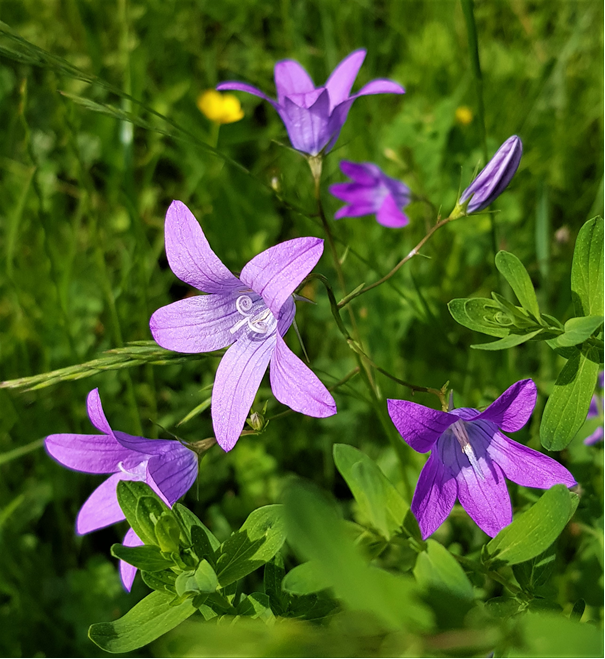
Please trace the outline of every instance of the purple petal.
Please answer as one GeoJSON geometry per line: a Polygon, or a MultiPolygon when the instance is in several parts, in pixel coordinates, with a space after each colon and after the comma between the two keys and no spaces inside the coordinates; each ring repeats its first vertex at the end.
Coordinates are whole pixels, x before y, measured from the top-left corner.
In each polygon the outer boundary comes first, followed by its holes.
{"type": "Polygon", "coordinates": [[[310,107],[302,107],[295,103],[289,98],[285,99],[284,104],[278,111],[286,127],[292,146],[299,151],[312,155],[316,155],[325,147],[332,137],[332,131],[330,127],[330,102],[328,93],[325,89],[310,107]]]}
{"type": "Polygon", "coordinates": [[[159,490],[171,506],[187,492],[195,482],[198,471],[198,457],[194,452],[176,442],[173,442],[173,449],[160,456],[155,456],[149,460],[147,467],[149,476],[153,479],[159,490]]]}
{"type": "Polygon", "coordinates": [[[593,445],[603,440],[604,436],[604,430],[603,426],[599,426],[594,432],[584,439],[584,445],[593,445]]]}
{"type": "Polygon", "coordinates": [[[99,393],[97,387],[89,392],[87,399],[87,409],[89,418],[93,426],[102,432],[108,435],[112,435],[112,430],[105,416],[102,406],[99,393]]]}
{"type": "Polygon", "coordinates": [[[366,49],[358,49],[350,54],[339,63],[326,82],[325,86],[328,90],[330,98],[330,110],[348,98],[351,89],[366,56],[366,49]]]}
{"type": "Polygon", "coordinates": [[[118,470],[118,465],[131,457],[130,452],[119,444],[113,436],[101,435],[56,434],[48,436],[45,440],[45,447],[50,456],[66,467],[78,471],[95,474],[102,474],[113,473],[118,470]]]}
{"type": "Polygon", "coordinates": [[[277,319],[282,306],[317,263],[323,252],[323,239],[309,237],[289,240],[272,247],[254,257],[243,269],[240,276],[242,282],[263,298],[264,302],[277,319]]]}
{"type": "Polygon", "coordinates": [[[226,294],[241,286],[239,280],[229,271],[212,250],[198,222],[186,205],[179,201],[173,201],[167,212],[165,226],[165,247],[167,256],[171,269],[178,278],[190,285],[204,292],[226,294]]]}
{"type": "Polygon", "coordinates": [[[411,505],[411,509],[419,524],[423,539],[431,535],[445,520],[450,513],[455,503],[457,491],[456,480],[439,458],[437,450],[433,450],[428,460],[421,471],[411,505]]]}
{"type": "Polygon", "coordinates": [[[274,71],[275,83],[277,92],[278,104],[283,105],[286,97],[295,94],[303,94],[315,90],[314,83],[305,69],[297,62],[293,60],[283,60],[276,63],[274,71]]]}
{"type": "Polygon", "coordinates": [[[481,473],[477,473],[462,450],[452,433],[447,433],[439,443],[439,452],[443,461],[455,475],[458,491],[458,498],[468,514],[485,533],[493,537],[512,521],[512,508],[503,473],[499,466],[491,460],[482,441],[477,441],[477,434],[473,432],[475,424],[469,423],[466,427],[481,473]]]}
{"type": "Polygon", "coordinates": [[[366,186],[374,186],[382,173],[378,166],[372,163],[357,163],[344,160],[340,162],[340,168],[342,172],[356,183],[366,186]]]}
{"type": "Polygon", "coordinates": [[[524,426],[530,418],[535,406],[537,391],[535,383],[530,379],[526,379],[513,384],[482,413],[476,416],[477,421],[481,419],[493,422],[506,432],[515,432],[524,426]]]}
{"type": "Polygon", "coordinates": [[[76,531],[80,536],[126,519],[118,503],[117,496],[117,485],[120,480],[128,480],[128,476],[125,473],[119,472],[112,475],[99,486],[93,492],[79,511],[76,522],[76,531]]]}
{"type": "Polygon", "coordinates": [[[336,414],[336,405],[333,398],[326,388],[317,377],[287,346],[281,336],[277,336],[275,351],[271,359],[270,376],[271,386],[273,393],[279,402],[288,406],[295,411],[309,416],[321,418],[328,417],[336,414]]]}
{"type": "Polygon", "coordinates": [[[475,438],[482,434],[487,447],[487,452],[491,459],[499,465],[508,479],[522,486],[544,489],[548,489],[556,484],[563,484],[569,487],[575,486],[576,482],[571,473],[557,461],[539,452],[518,443],[500,433],[495,425],[484,421],[475,421],[469,427],[469,436],[472,432],[471,441],[475,442],[475,438]]]}
{"type": "Polygon", "coordinates": [[[289,297],[282,306],[278,318],[277,329],[280,336],[284,336],[292,324],[296,313],[296,306],[293,297],[289,297]]]}
{"type": "Polygon", "coordinates": [[[206,295],[187,298],[158,309],[150,318],[150,330],[155,341],[164,348],[179,352],[192,353],[207,352],[221,349],[233,343],[234,335],[229,331],[241,318],[235,307],[235,295],[206,295]]]}
{"type": "Polygon", "coordinates": [[[220,363],[216,373],[212,394],[212,402],[211,411],[216,440],[225,451],[231,450],[238,440],[260,384],[275,348],[276,334],[253,341],[247,335],[243,335],[228,349],[220,363]]]}
{"type": "Polygon", "coordinates": [[[404,94],[405,90],[402,86],[392,80],[384,79],[375,79],[366,84],[359,92],[351,96],[352,99],[367,95],[381,94],[385,93],[404,94]]]}
{"type": "Polygon", "coordinates": [[[131,450],[133,455],[137,456],[138,463],[144,460],[147,456],[162,455],[174,449],[175,446],[181,446],[177,440],[166,440],[148,439],[143,437],[133,436],[120,431],[115,431],[115,436],[119,443],[124,447],[131,450]]]}
{"type": "Polygon", "coordinates": [[[397,205],[392,195],[388,194],[378,210],[376,218],[378,223],[386,227],[393,228],[400,228],[407,225],[409,221],[407,217],[397,205]]]}
{"type": "Polygon", "coordinates": [[[357,216],[353,214],[353,207],[346,205],[336,211],[334,215],[334,219],[337,220],[348,217],[353,217],[357,216]]]}
{"type": "MultiPolygon", "coordinates": [[[[122,560],[120,560],[119,567],[121,580],[124,588],[127,592],[131,591],[132,586],[137,570],[138,569],[122,560]]],[[[134,547],[141,546],[144,544],[131,527],[126,534],[123,540],[123,545],[129,547],[134,547]]]]}
{"type": "Polygon", "coordinates": [[[587,415],[587,419],[592,418],[598,416],[599,412],[597,401],[597,397],[598,396],[594,395],[592,397],[587,415]]]}
{"type": "Polygon", "coordinates": [[[408,401],[387,399],[388,412],[395,426],[402,437],[416,452],[425,453],[429,451],[445,430],[457,420],[455,416],[408,401]]]}
{"type": "Polygon", "coordinates": [[[218,84],[216,88],[218,91],[225,91],[229,90],[234,91],[240,91],[252,94],[265,100],[272,104],[277,109],[278,105],[276,101],[265,94],[254,86],[236,81],[226,81],[218,84]]]}
{"type": "Polygon", "coordinates": [[[367,186],[356,183],[340,183],[329,186],[329,193],[351,205],[351,217],[356,217],[376,213],[382,204],[389,191],[383,186],[367,186]]]}

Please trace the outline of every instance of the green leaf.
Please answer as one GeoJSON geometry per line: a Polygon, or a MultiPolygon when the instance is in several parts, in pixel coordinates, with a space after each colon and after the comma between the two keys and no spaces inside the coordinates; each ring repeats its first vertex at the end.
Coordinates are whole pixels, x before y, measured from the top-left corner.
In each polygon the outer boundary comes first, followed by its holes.
{"type": "Polygon", "coordinates": [[[465,600],[472,600],[474,596],[473,588],[463,569],[451,553],[443,545],[433,540],[427,539],[427,551],[419,552],[414,571],[414,575],[422,588],[427,591],[431,590],[444,592],[465,600]]]}
{"type": "Polygon", "coordinates": [[[158,542],[155,530],[156,525],[164,513],[169,511],[166,505],[158,498],[144,496],[137,501],[136,510],[136,518],[138,526],[142,531],[145,537],[138,536],[148,544],[157,544],[158,542]],[[152,542],[148,543],[144,538],[153,538],[152,542]]]}
{"type": "Polygon", "coordinates": [[[283,614],[288,604],[288,596],[283,594],[282,584],[285,574],[282,556],[278,553],[274,558],[265,565],[263,578],[264,592],[270,599],[272,611],[277,615],[283,614]]]}
{"type": "Polygon", "coordinates": [[[496,254],[495,263],[497,268],[512,288],[522,307],[534,317],[540,323],[540,312],[533,284],[522,262],[513,254],[505,251],[501,251],[496,254]]]}
{"type": "Polygon", "coordinates": [[[544,493],[538,501],[527,511],[517,516],[510,525],[501,530],[485,547],[488,565],[514,565],[531,559],[545,551],[557,538],[563,530],[573,513],[572,498],[567,488],[563,484],[554,486],[544,493]]]}
{"type": "Polygon", "coordinates": [[[175,581],[175,587],[177,596],[181,598],[200,593],[199,591],[193,570],[188,570],[178,575],[175,581]]]}
{"type": "Polygon", "coordinates": [[[170,553],[174,552],[178,553],[180,548],[179,546],[180,532],[179,524],[171,513],[163,513],[155,526],[155,534],[161,551],[170,553]]]}
{"type": "Polygon", "coordinates": [[[520,602],[516,598],[503,596],[492,598],[485,602],[485,609],[489,615],[496,618],[507,619],[517,614],[520,608],[520,602]]]}
{"type": "Polygon", "coordinates": [[[316,593],[332,586],[333,584],[331,580],[326,580],[320,565],[314,561],[309,561],[295,567],[287,573],[283,581],[283,588],[288,592],[298,595],[304,595],[316,593]]]}
{"type": "MultiPolygon", "coordinates": [[[[121,480],[117,486],[117,494],[118,502],[128,522],[135,532],[144,543],[153,545],[157,544],[154,528],[154,524],[149,524],[147,519],[141,524],[137,515],[137,511],[139,502],[144,497],[155,501],[154,510],[159,510],[158,520],[162,512],[170,510],[168,508],[146,483],[138,481],[131,481],[121,480]]],[[[141,517],[145,517],[143,509],[141,509],[141,517]]]]}
{"type": "Polygon", "coordinates": [[[88,635],[93,642],[105,651],[113,653],[125,653],[144,646],[153,641],[178,625],[193,614],[196,610],[189,599],[175,607],[171,605],[173,598],[170,594],[155,591],[147,596],[122,617],[113,622],[93,624],[89,629],[88,635]]]}
{"type": "Polygon", "coordinates": [[[175,573],[169,570],[165,570],[160,572],[146,572],[145,570],[141,570],[141,576],[145,584],[152,589],[155,590],[168,593],[172,595],[176,593],[175,585],[176,577],[175,573]]]}
{"type": "Polygon", "coordinates": [[[221,544],[208,528],[200,521],[198,517],[187,508],[180,503],[176,503],[171,510],[179,522],[186,536],[187,544],[191,545],[193,542],[192,532],[194,527],[202,530],[205,534],[207,543],[209,544],[213,551],[217,550],[221,544]]]}
{"type": "Polygon", "coordinates": [[[603,323],[603,316],[587,316],[580,318],[573,318],[567,321],[564,326],[565,332],[556,339],[557,346],[567,347],[577,345],[587,340],[603,323]]]}
{"type": "Polygon", "coordinates": [[[213,544],[210,539],[204,528],[197,526],[191,527],[191,533],[192,547],[199,560],[206,559],[214,566],[216,566],[216,556],[213,548],[213,544]]]}
{"type": "Polygon", "coordinates": [[[471,345],[471,348],[492,351],[506,349],[520,345],[532,339],[542,332],[542,328],[525,334],[510,334],[503,338],[493,342],[480,344],[471,345]]]}
{"type": "Polygon", "coordinates": [[[256,592],[244,597],[237,606],[237,614],[249,617],[254,619],[259,618],[266,621],[274,618],[273,612],[271,610],[269,597],[263,593],[256,592]]]}
{"type": "Polygon", "coordinates": [[[269,505],[258,509],[252,512],[242,527],[220,546],[216,566],[219,583],[223,587],[234,582],[253,571],[270,560],[281,548],[285,540],[285,529],[283,519],[283,507],[279,505],[269,505]]]}
{"type": "Polygon", "coordinates": [[[585,421],[596,384],[599,368],[598,361],[600,357],[597,350],[591,349],[581,351],[577,350],[564,366],[555,383],[554,389],[547,402],[544,410],[540,428],[540,437],[542,445],[549,450],[561,450],[567,446],[579,430],[585,421]]]}
{"type": "Polygon", "coordinates": [[[532,593],[538,588],[546,583],[549,579],[555,566],[555,561],[556,557],[555,546],[551,545],[546,551],[528,561],[522,562],[513,566],[513,570],[515,577],[525,591],[532,593]]]}
{"type": "Polygon", "coordinates": [[[333,453],[336,466],[350,488],[364,518],[384,537],[388,540],[400,529],[409,507],[401,495],[386,477],[377,465],[366,455],[354,447],[343,444],[334,444],[333,453]]]}
{"type": "Polygon", "coordinates": [[[603,257],[604,237],[603,218],[597,217],[585,223],[577,237],[572,265],[571,284],[572,295],[576,316],[604,316],[604,311],[603,295],[604,291],[603,257]]]}
{"type": "Polygon", "coordinates": [[[499,305],[494,301],[488,298],[461,298],[451,300],[448,304],[448,308],[454,320],[460,324],[472,330],[480,332],[497,337],[506,337],[509,333],[509,329],[496,322],[496,316],[501,320],[502,311],[499,305]]]}
{"type": "Polygon", "coordinates": [[[218,581],[216,573],[207,560],[202,560],[199,564],[195,572],[195,579],[199,591],[206,593],[210,593],[215,592],[218,586],[218,581]]]}
{"type": "Polygon", "coordinates": [[[165,558],[161,553],[158,547],[153,545],[146,545],[135,547],[129,547],[118,544],[114,544],[111,548],[111,552],[114,557],[123,560],[131,565],[147,572],[155,572],[163,570],[173,566],[173,562],[165,558]]]}

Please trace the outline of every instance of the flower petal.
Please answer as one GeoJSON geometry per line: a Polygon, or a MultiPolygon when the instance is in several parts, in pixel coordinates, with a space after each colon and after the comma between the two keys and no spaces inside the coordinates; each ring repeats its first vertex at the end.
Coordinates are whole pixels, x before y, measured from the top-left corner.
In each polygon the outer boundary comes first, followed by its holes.
{"type": "Polygon", "coordinates": [[[402,437],[416,452],[425,453],[429,451],[445,430],[458,419],[454,416],[410,401],[387,399],[388,412],[395,426],[402,437]]]}
{"type": "Polygon", "coordinates": [[[242,335],[227,351],[220,363],[216,373],[212,394],[211,412],[216,439],[219,445],[226,451],[231,450],[239,438],[258,389],[275,348],[276,334],[251,341],[248,335],[242,335]]]}
{"type": "Polygon", "coordinates": [[[50,456],[67,468],[87,473],[98,474],[112,473],[118,470],[118,465],[128,459],[131,455],[129,451],[120,445],[113,436],[103,435],[55,434],[45,438],[45,447],[50,456]]]}
{"type": "Polygon", "coordinates": [[[166,214],[165,231],[165,247],[167,256],[171,269],[178,278],[190,285],[204,292],[224,294],[232,291],[240,286],[240,281],[226,267],[211,249],[200,225],[185,204],[179,201],[173,201],[166,214]]]}
{"type": "Polygon", "coordinates": [[[404,94],[405,90],[400,84],[388,79],[375,79],[366,84],[360,91],[350,97],[354,99],[361,96],[388,93],[404,94]]]}
{"type": "Polygon", "coordinates": [[[164,348],[180,352],[192,353],[207,352],[221,349],[233,343],[235,336],[229,331],[241,318],[235,306],[235,295],[205,295],[187,298],[160,308],[150,318],[150,330],[155,341],[164,348]]]}
{"type": "Polygon", "coordinates": [[[288,347],[278,334],[274,353],[271,359],[270,374],[271,388],[278,401],[296,411],[309,416],[323,418],[336,414],[336,405],[333,398],[321,381],[288,347]]]}
{"type": "Polygon", "coordinates": [[[603,440],[604,436],[604,430],[603,426],[599,426],[595,431],[585,438],[583,443],[586,445],[593,445],[603,440]]]}
{"type": "Polygon", "coordinates": [[[477,473],[460,447],[453,434],[449,433],[439,444],[439,452],[442,459],[455,476],[457,483],[459,501],[468,514],[487,535],[493,537],[512,521],[512,510],[509,496],[502,470],[489,456],[483,441],[477,441],[476,427],[470,422],[466,427],[481,473],[477,473]]]}
{"type": "Polygon", "coordinates": [[[183,446],[176,440],[168,440],[150,439],[142,437],[130,435],[120,431],[115,431],[115,436],[119,443],[124,447],[131,450],[133,455],[137,456],[138,463],[142,462],[147,456],[162,455],[170,451],[177,446],[183,446]]]}
{"type": "Polygon", "coordinates": [[[340,169],[346,176],[352,179],[355,183],[366,186],[374,186],[382,173],[379,167],[373,163],[357,163],[344,160],[340,162],[340,169]]]}
{"type": "Polygon", "coordinates": [[[387,194],[377,213],[376,218],[378,223],[386,227],[393,228],[400,228],[407,225],[409,221],[407,217],[397,205],[394,198],[391,194],[387,194]]]}
{"type": "Polygon", "coordinates": [[[548,456],[516,442],[500,433],[495,426],[484,421],[477,421],[471,425],[484,433],[488,444],[487,452],[494,462],[499,465],[508,479],[522,486],[544,489],[548,489],[556,484],[563,484],[571,488],[577,483],[569,471],[558,462],[548,456]]]}
{"type": "Polygon", "coordinates": [[[275,100],[271,98],[254,86],[236,81],[226,81],[218,84],[216,88],[218,91],[225,91],[229,90],[234,91],[240,91],[252,94],[265,100],[272,104],[277,109],[278,104],[275,100]]]}
{"type": "Polygon", "coordinates": [[[93,426],[102,432],[108,435],[112,435],[112,430],[105,416],[102,406],[99,393],[97,387],[89,392],[87,399],[87,410],[89,418],[93,426]]]}
{"type": "Polygon", "coordinates": [[[198,471],[198,458],[194,452],[180,444],[173,442],[173,449],[160,456],[155,456],[149,460],[147,467],[149,475],[153,480],[162,494],[171,506],[187,492],[195,482],[198,471]]]}
{"type": "Polygon", "coordinates": [[[493,422],[506,432],[515,432],[524,426],[531,416],[536,402],[537,390],[535,383],[530,379],[526,379],[513,384],[482,413],[476,416],[477,421],[481,419],[493,422]]]}
{"type": "Polygon", "coordinates": [[[243,269],[240,276],[242,282],[263,298],[264,302],[277,319],[282,306],[317,263],[323,252],[323,239],[309,237],[307,238],[298,238],[283,242],[264,251],[252,259],[243,269]]]}
{"type": "MultiPolygon", "coordinates": [[[[120,560],[119,567],[121,580],[124,588],[127,592],[131,591],[132,586],[137,570],[138,569],[122,560],[120,560]]],[[[127,547],[133,547],[142,546],[144,543],[137,535],[132,528],[129,529],[124,538],[122,544],[127,547]]]]}
{"type": "Polygon", "coordinates": [[[423,539],[431,535],[445,520],[450,513],[455,503],[457,491],[456,480],[439,458],[437,450],[433,450],[428,460],[421,471],[411,505],[411,509],[419,524],[423,539]]]}
{"type": "Polygon", "coordinates": [[[340,62],[331,74],[325,85],[329,92],[330,98],[330,110],[348,98],[351,89],[366,56],[366,49],[358,49],[350,54],[340,62]]]}
{"type": "Polygon", "coordinates": [[[330,126],[330,102],[328,93],[325,89],[310,107],[302,107],[288,98],[285,99],[284,104],[278,111],[286,127],[292,146],[299,151],[312,155],[316,155],[323,149],[333,136],[330,126]]]}
{"type": "Polygon", "coordinates": [[[364,215],[376,213],[382,204],[388,192],[384,186],[367,186],[356,183],[340,183],[329,186],[329,192],[335,196],[351,205],[352,209],[352,217],[356,217],[364,215]]]}
{"type": "Polygon", "coordinates": [[[303,94],[314,90],[315,86],[307,71],[297,62],[293,60],[283,60],[276,63],[274,71],[275,83],[277,92],[278,104],[283,105],[286,97],[292,94],[303,94]]]}
{"type": "Polygon", "coordinates": [[[117,496],[117,485],[120,480],[128,480],[127,474],[119,472],[111,476],[95,489],[83,505],[78,514],[76,522],[76,532],[80,535],[88,533],[124,520],[125,516],[122,511],[118,503],[117,496]]]}

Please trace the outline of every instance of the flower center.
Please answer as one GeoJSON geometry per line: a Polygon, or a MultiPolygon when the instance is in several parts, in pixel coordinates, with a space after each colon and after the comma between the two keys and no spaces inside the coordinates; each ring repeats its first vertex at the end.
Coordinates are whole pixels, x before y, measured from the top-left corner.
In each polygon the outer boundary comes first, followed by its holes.
{"type": "Polygon", "coordinates": [[[485,477],[472,447],[464,422],[459,419],[450,427],[459,444],[463,452],[467,457],[472,467],[479,479],[484,481],[485,477]]]}
{"type": "Polygon", "coordinates": [[[117,464],[119,471],[120,471],[129,477],[129,480],[138,481],[145,481],[146,477],[146,472],[147,460],[145,460],[140,463],[134,466],[130,469],[126,469],[122,461],[117,464]]]}
{"type": "Polygon", "coordinates": [[[234,324],[230,331],[233,334],[246,324],[253,333],[262,335],[266,335],[274,329],[276,324],[274,316],[261,299],[255,302],[249,295],[240,295],[236,301],[236,310],[242,317],[239,321],[234,324]]]}

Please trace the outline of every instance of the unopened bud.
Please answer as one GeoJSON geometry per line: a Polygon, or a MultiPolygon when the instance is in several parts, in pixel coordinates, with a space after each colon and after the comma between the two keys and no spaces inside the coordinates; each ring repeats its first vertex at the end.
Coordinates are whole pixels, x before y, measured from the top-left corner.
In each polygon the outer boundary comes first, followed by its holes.
{"type": "Polygon", "coordinates": [[[265,424],[265,420],[262,414],[257,412],[253,412],[250,416],[247,421],[251,428],[255,431],[259,432],[264,429],[265,424]]]}

